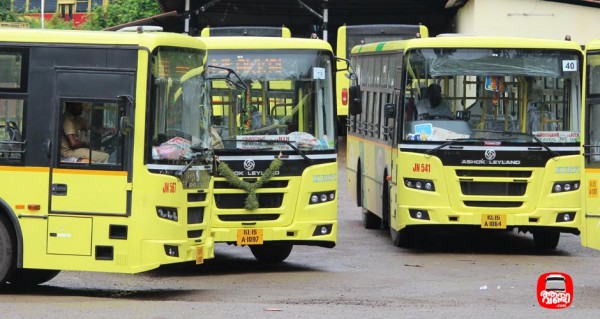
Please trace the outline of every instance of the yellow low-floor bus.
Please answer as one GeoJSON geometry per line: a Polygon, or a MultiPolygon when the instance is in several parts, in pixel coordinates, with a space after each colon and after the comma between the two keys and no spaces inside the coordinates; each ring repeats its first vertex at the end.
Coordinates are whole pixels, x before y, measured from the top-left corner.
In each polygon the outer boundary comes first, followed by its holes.
{"type": "Polygon", "coordinates": [[[451,36],[376,43],[353,47],[351,59],[359,81],[351,90],[347,147],[347,184],[349,191],[363,209],[364,226],[368,228],[389,227],[393,244],[410,245],[428,230],[442,229],[515,230],[532,233],[536,247],[543,249],[556,248],[561,232],[579,234],[581,215],[581,177],[583,52],[580,45],[571,41],[499,37],[451,36]]]}
{"type": "MultiPolygon", "coordinates": [[[[336,57],[343,59],[349,59],[352,48],[357,45],[377,42],[415,38],[424,38],[429,36],[428,28],[423,25],[385,24],[373,24],[369,25],[343,25],[338,28],[336,43],[336,57]]],[[[336,75],[336,103],[339,125],[344,134],[346,129],[346,120],[348,113],[348,89],[351,82],[347,72],[338,72],[336,75]]],[[[341,69],[345,67],[345,62],[340,60],[337,65],[341,69]]]]}
{"type": "Polygon", "coordinates": [[[290,29],[284,26],[280,27],[260,26],[238,26],[216,27],[208,27],[202,28],[200,36],[202,37],[217,36],[250,36],[273,37],[291,37],[291,33],[290,29]]]}
{"type": "Polygon", "coordinates": [[[584,208],[582,214],[584,218],[581,227],[581,240],[583,245],[591,248],[600,249],[600,200],[599,195],[600,165],[600,38],[589,42],[585,45],[586,57],[586,64],[585,99],[584,124],[586,128],[584,151],[584,160],[583,185],[585,189],[583,193],[583,198],[584,208]]]}
{"type": "Polygon", "coordinates": [[[220,142],[214,149],[217,158],[218,172],[213,179],[211,228],[215,241],[242,246],[247,245],[258,260],[266,262],[280,262],[288,257],[294,245],[310,245],[330,248],[335,246],[337,233],[337,147],[333,87],[335,62],[330,45],[325,41],[313,39],[254,37],[210,37],[201,39],[207,45],[209,66],[221,66],[208,69],[211,88],[214,134],[220,142]]]}
{"type": "Polygon", "coordinates": [[[210,113],[205,68],[206,50],[202,41],[183,35],[140,31],[136,32],[0,30],[0,181],[0,284],[38,284],[49,280],[62,270],[135,273],[154,269],[162,265],[190,261],[200,263],[214,255],[213,241],[210,235],[209,188],[212,158],[210,150],[210,113]]]}

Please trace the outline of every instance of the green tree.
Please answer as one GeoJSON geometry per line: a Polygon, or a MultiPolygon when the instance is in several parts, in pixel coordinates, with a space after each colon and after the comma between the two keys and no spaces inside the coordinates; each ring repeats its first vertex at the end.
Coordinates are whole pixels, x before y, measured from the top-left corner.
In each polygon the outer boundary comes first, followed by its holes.
{"type": "Polygon", "coordinates": [[[11,10],[11,0],[0,0],[0,21],[3,22],[20,22],[22,21],[19,15],[12,11],[11,10]]]}
{"type": "Polygon", "coordinates": [[[101,6],[95,7],[85,23],[79,26],[80,29],[98,30],[113,26],[122,24],[149,17],[160,13],[160,9],[157,0],[115,0],[110,2],[105,13],[101,6]]]}

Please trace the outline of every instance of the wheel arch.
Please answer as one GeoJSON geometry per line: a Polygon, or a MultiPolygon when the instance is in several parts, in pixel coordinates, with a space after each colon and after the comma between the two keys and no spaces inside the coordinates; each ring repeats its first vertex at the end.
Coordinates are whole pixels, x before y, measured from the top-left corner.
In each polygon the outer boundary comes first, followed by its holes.
{"type": "Polygon", "coordinates": [[[7,203],[0,197],[0,217],[4,217],[4,218],[8,223],[6,226],[12,231],[14,236],[16,240],[16,250],[17,254],[16,259],[16,264],[17,268],[22,268],[23,264],[23,240],[22,231],[19,223],[13,211],[7,203]]]}

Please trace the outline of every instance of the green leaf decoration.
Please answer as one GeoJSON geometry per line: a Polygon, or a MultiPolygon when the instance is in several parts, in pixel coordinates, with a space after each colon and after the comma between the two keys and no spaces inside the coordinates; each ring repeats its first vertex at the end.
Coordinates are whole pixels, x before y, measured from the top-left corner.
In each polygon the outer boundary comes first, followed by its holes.
{"type": "Polygon", "coordinates": [[[259,208],[259,204],[256,195],[256,190],[261,187],[273,177],[275,172],[279,170],[283,163],[282,159],[276,158],[271,163],[268,168],[264,171],[262,176],[253,183],[250,183],[243,180],[234,173],[226,163],[222,162],[219,163],[218,172],[222,176],[234,187],[244,190],[249,193],[245,201],[245,208],[248,210],[253,210],[259,208]]]}

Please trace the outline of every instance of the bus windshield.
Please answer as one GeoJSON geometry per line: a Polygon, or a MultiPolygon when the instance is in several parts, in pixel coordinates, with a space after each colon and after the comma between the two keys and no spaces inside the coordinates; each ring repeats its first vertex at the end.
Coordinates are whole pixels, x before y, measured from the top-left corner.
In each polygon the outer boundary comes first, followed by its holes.
{"type": "Polygon", "coordinates": [[[152,92],[151,123],[150,130],[152,139],[151,148],[151,158],[153,163],[161,164],[181,164],[191,159],[195,151],[208,149],[210,145],[210,111],[205,79],[203,75],[204,71],[203,60],[206,51],[171,47],[160,47],[153,53],[152,80],[151,86],[152,92]]]}
{"type": "Polygon", "coordinates": [[[215,149],[233,150],[278,151],[298,150],[307,151],[331,150],[335,148],[334,133],[335,114],[332,98],[332,76],[331,72],[332,58],[330,52],[314,50],[256,50],[209,50],[208,64],[220,67],[208,69],[208,73],[211,80],[211,90],[213,125],[213,137],[218,136],[222,142],[215,145],[215,149]],[[237,76],[232,77],[231,72],[222,68],[233,70],[237,76]]]}
{"type": "Polygon", "coordinates": [[[406,55],[404,114],[404,123],[401,140],[422,141],[456,141],[497,140],[502,143],[540,143],[551,144],[578,143],[580,139],[581,93],[581,56],[571,51],[562,50],[518,49],[427,48],[409,50],[406,55]]]}

